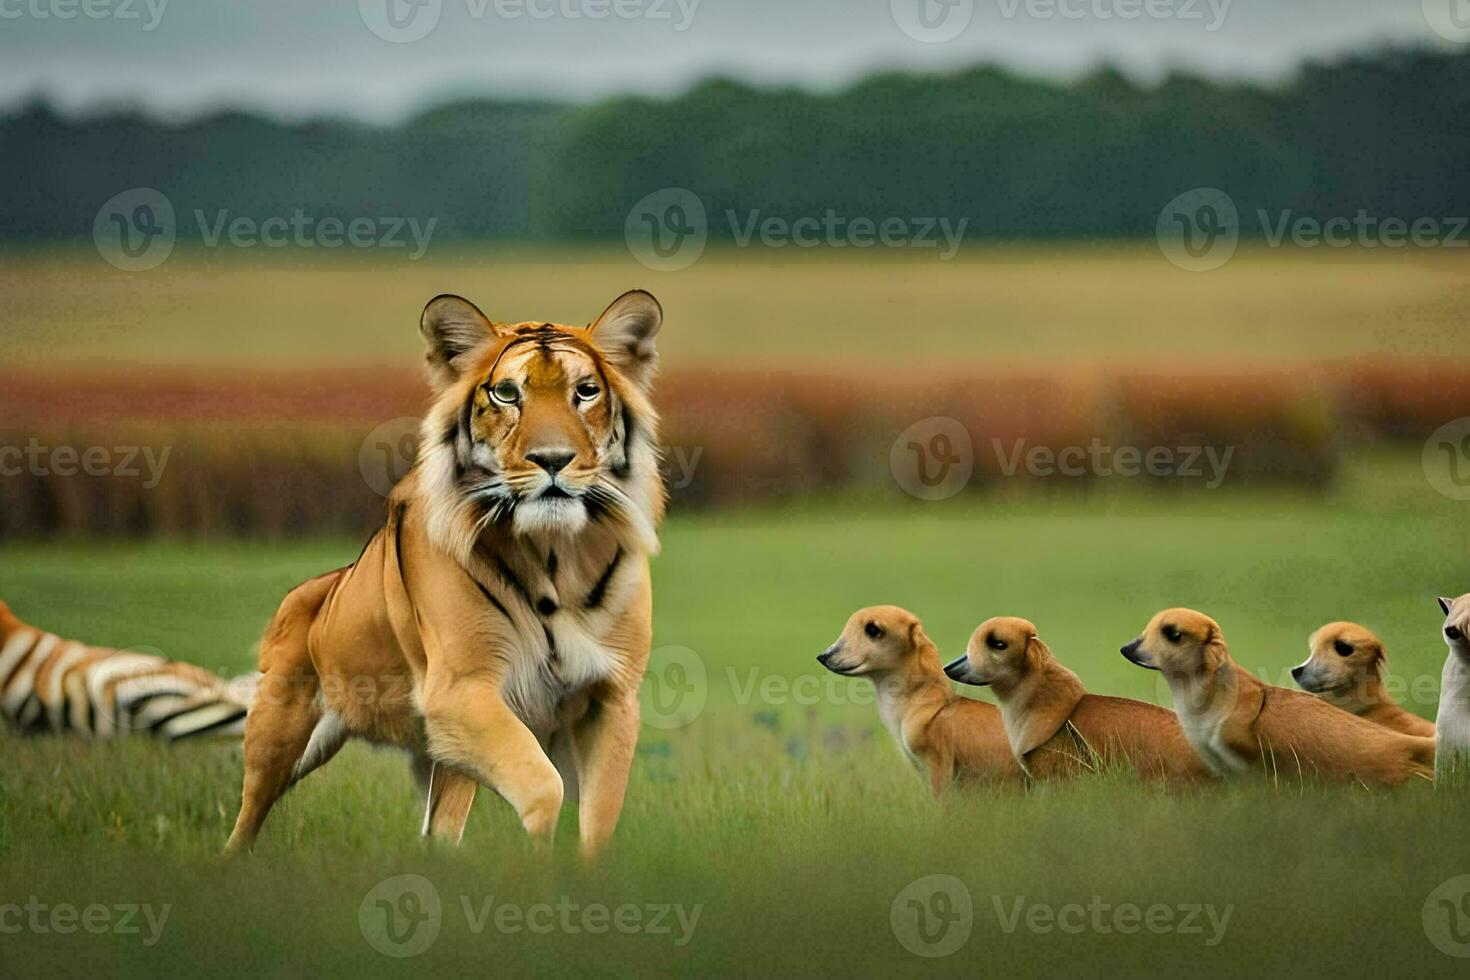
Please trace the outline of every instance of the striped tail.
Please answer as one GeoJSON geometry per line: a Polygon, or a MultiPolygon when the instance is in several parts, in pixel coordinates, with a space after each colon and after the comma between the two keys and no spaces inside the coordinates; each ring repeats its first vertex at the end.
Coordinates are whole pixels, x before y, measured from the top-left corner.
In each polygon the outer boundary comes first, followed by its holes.
{"type": "Polygon", "coordinates": [[[204,735],[241,737],[255,686],[254,676],[227,681],[201,668],[152,654],[87,646],[25,625],[0,601],[0,713],[20,734],[73,733],[100,739],[148,733],[172,741],[204,735]]]}

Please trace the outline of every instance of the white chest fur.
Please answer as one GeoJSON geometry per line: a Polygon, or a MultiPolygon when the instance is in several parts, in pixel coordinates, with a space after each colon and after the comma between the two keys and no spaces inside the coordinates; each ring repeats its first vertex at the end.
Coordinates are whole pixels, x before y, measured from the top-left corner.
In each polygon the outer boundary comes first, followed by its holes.
{"type": "Polygon", "coordinates": [[[1442,775],[1455,758],[1459,757],[1458,765],[1462,767],[1470,766],[1470,667],[1459,653],[1451,651],[1444,667],[1436,723],[1436,776],[1442,775]]]}

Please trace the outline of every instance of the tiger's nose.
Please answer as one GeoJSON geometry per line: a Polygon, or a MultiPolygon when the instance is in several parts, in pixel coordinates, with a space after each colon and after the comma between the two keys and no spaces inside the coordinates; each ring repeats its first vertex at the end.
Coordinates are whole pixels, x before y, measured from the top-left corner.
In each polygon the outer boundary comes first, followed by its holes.
{"type": "Polygon", "coordinates": [[[548,448],[527,452],[526,459],[544,470],[549,475],[554,477],[574,459],[576,453],[570,449],[558,448],[548,448]]]}

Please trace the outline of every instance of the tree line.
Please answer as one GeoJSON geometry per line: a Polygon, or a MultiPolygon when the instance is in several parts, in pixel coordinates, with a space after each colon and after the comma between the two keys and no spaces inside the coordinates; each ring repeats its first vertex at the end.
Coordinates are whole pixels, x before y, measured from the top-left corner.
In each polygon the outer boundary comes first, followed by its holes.
{"type": "Polygon", "coordinates": [[[942,74],[884,73],[831,95],[711,80],[673,98],[613,97],[590,104],[475,99],[436,106],[390,128],[331,118],[292,124],[234,111],[174,124],[131,110],[71,119],[36,101],[0,119],[0,237],[11,241],[86,238],[102,202],[130,187],[162,190],[185,222],[193,212],[265,218],[294,214],[437,219],[435,239],[561,240],[619,237],[634,202],[661,188],[685,187],[705,205],[714,237],[733,235],[753,215],[964,219],[967,238],[1132,237],[1150,235],[1166,201],[1194,187],[1219,187],[1238,205],[1244,236],[1263,232],[1254,215],[1349,216],[1447,219],[1470,211],[1470,54],[1387,49],[1301,69],[1290,81],[1271,86],[1211,80],[1180,73],[1145,86],[1107,69],[1068,83],[1021,77],[989,66],[942,74]]]}

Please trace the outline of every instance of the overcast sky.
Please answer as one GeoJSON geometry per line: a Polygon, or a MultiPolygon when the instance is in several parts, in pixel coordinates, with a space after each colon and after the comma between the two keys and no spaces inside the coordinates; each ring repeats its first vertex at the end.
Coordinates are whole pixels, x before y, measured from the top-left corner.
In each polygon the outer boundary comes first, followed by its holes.
{"type": "Polygon", "coordinates": [[[1430,27],[1439,9],[1466,0],[232,0],[0,0],[0,103],[7,106],[40,93],[69,110],[132,101],[161,114],[186,116],[232,104],[291,118],[326,113],[390,122],[432,101],[469,94],[587,99],[618,92],[673,93],[710,74],[830,90],[881,67],[940,68],[994,61],[1030,74],[1070,76],[1107,61],[1144,80],[1176,66],[1223,77],[1281,78],[1302,61],[1385,43],[1453,45],[1430,27]]]}

